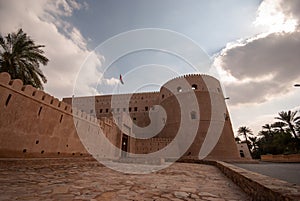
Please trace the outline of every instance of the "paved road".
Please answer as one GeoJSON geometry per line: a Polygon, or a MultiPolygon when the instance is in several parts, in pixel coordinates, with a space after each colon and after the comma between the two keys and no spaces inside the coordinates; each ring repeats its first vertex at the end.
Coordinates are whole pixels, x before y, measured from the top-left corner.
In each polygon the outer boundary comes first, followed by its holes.
{"type": "Polygon", "coordinates": [[[104,201],[116,200],[117,201],[182,201],[229,201],[252,200],[243,191],[230,180],[223,175],[216,167],[207,165],[194,164],[176,163],[167,168],[154,173],[141,175],[135,174],[125,174],[111,170],[101,165],[94,161],[79,161],[81,160],[65,161],[61,158],[59,161],[53,160],[47,163],[47,160],[15,161],[0,161],[0,200],[35,200],[39,201],[62,200],[81,200],[104,201]]]}
{"type": "Polygon", "coordinates": [[[294,184],[300,185],[300,163],[273,163],[261,162],[258,164],[233,164],[235,165],[242,168],[255,172],[269,176],[275,178],[283,180],[292,183],[296,183],[294,184]]]}

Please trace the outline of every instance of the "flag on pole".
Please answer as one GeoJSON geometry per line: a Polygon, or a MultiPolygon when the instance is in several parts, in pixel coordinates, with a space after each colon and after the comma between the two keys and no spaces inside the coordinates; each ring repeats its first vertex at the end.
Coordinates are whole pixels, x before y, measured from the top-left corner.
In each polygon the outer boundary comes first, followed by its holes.
{"type": "Polygon", "coordinates": [[[120,79],[119,77],[121,84],[124,84],[121,73],[120,75],[120,79]]]}

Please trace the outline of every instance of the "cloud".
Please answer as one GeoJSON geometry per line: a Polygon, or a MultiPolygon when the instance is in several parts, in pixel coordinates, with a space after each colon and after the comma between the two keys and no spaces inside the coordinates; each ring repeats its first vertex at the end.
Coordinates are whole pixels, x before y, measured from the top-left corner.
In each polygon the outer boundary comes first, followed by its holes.
{"type": "Polygon", "coordinates": [[[265,20],[265,23],[270,22],[270,26],[268,32],[234,43],[229,44],[220,54],[215,60],[213,64],[217,65],[226,77],[223,79],[227,94],[230,98],[230,104],[235,105],[243,104],[260,103],[267,101],[277,96],[281,96],[291,91],[294,83],[300,80],[300,70],[299,66],[300,60],[299,54],[300,50],[300,30],[287,28],[286,24],[289,20],[293,20],[299,23],[300,9],[294,9],[293,6],[299,5],[299,1],[285,1],[284,5],[281,1],[275,1],[278,3],[271,6],[271,0],[263,1],[259,9],[257,21],[263,16],[273,15],[276,10],[284,15],[281,25],[276,23],[272,20],[265,20]],[[267,12],[265,15],[261,12],[267,12]]]}
{"type": "MultiPolygon", "coordinates": [[[[72,95],[75,84],[81,82],[78,89],[84,95],[88,95],[95,94],[95,85],[97,78],[102,76],[97,69],[105,59],[100,55],[93,56],[93,52],[87,48],[87,42],[79,30],[64,19],[73,15],[73,11],[81,9],[87,9],[88,5],[83,2],[79,2],[69,0],[49,1],[44,0],[38,1],[31,0],[25,1],[20,1],[16,0],[8,1],[0,0],[0,16],[1,20],[0,29],[2,35],[16,31],[21,27],[36,43],[45,45],[45,54],[50,60],[47,66],[41,68],[49,81],[45,85],[45,91],[55,96],[60,98],[72,95]],[[93,58],[90,62],[90,66],[82,71],[86,72],[80,76],[85,76],[85,74],[94,76],[76,81],[78,73],[81,69],[82,65],[87,57],[90,56],[93,58]]],[[[113,85],[112,78],[106,81],[113,85]]],[[[106,82],[105,78],[102,82],[106,82]]]]}

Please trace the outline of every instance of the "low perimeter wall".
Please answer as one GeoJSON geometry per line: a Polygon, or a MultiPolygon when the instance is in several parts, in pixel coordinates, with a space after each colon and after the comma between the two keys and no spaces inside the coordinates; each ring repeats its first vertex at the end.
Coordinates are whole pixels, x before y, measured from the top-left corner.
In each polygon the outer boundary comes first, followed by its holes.
{"type": "Polygon", "coordinates": [[[248,194],[252,197],[253,200],[270,201],[268,200],[277,201],[293,201],[300,200],[300,186],[267,176],[252,172],[235,166],[224,162],[216,161],[218,162],[212,162],[216,166],[229,178],[236,184],[240,187],[248,194]]]}
{"type": "Polygon", "coordinates": [[[216,166],[217,168],[237,185],[255,201],[300,201],[300,186],[267,176],[257,173],[249,171],[231,164],[224,162],[219,161],[199,160],[185,160],[180,162],[191,163],[195,163],[211,165],[216,166]]]}
{"type": "Polygon", "coordinates": [[[261,157],[261,161],[270,162],[300,162],[300,154],[283,155],[273,155],[269,154],[271,155],[262,155],[261,157]]]}

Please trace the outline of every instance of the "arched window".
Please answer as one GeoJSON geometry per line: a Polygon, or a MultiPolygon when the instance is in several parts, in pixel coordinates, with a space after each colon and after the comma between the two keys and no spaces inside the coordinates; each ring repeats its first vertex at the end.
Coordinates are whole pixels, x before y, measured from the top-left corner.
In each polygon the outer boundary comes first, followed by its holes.
{"type": "Polygon", "coordinates": [[[192,87],[193,90],[196,90],[197,89],[197,85],[195,84],[193,84],[192,87]]]}
{"type": "Polygon", "coordinates": [[[181,87],[177,87],[177,92],[182,92],[182,88],[181,87]]]}
{"type": "Polygon", "coordinates": [[[195,111],[193,111],[189,114],[191,114],[191,119],[194,119],[192,120],[197,119],[197,116],[195,111]]]}

